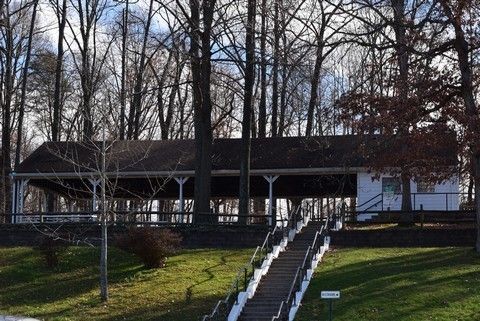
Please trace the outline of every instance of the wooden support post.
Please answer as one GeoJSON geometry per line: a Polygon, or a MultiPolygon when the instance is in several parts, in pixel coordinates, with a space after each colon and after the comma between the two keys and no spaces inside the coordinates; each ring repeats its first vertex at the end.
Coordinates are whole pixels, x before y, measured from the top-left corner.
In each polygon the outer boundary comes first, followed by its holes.
{"type": "Polygon", "coordinates": [[[12,214],[11,219],[11,223],[14,224],[16,223],[17,205],[18,198],[17,191],[17,182],[12,173],[11,177],[12,181],[12,195],[11,200],[12,198],[11,211],[12,214]]]}
{"type": "Polygon", "coordinates": [[[269,219],[269,225],[272,225],[274,220],[273,219],[273,183],[277,180],[279,176],[276,176],[270,175],[268,176],[263,176],[265,180],[269,183],[269,205],[268,209],[269,219]]]}
{"type": "Polygon", "coordinates": [[[97,180],[90,178],[92,179],[88,179],[89,181],[92,185],[92,212],[96,212],[98,208],[97,207],[97,187],[100,185],[101,181],[100,179],[95,179],[97,180]]]}
{"type": "Polygon", "coordinates": [[[25,189],[29,181],[29,179],[23,179],[19,180],[13,179],[13,174],[12,177],[13,181],[12,188],[12,217],[11,222],[14,224],[18,222],[19,221],[16,217],[20,217],[19,214],[23,214],[24,206],[24,199],[25,189]]]}
{"type": "Polygon", "coordinates": [[[423,229],[424,225],[424,217],[423,204],[420,204],[421,221],[421,229],[423,229]]]}
{"type": "Polygon", "coordinates": [[[17,206],[18,208],[17,213],[22,214],[23,212],[23,205],[24,201],[23,198],[24,184],[23,180],[20,180],[18,183],[18,197],[17,206]]]}
{"type": "Polygon", "coordinates": [[[183,186],[185,182],[190,178],[188,177],[174,177],[175,181],[179,184],[179,211],[178,209],[179,215],[179,221],[183,223],[184,219],[184,201],[183,186]]]}

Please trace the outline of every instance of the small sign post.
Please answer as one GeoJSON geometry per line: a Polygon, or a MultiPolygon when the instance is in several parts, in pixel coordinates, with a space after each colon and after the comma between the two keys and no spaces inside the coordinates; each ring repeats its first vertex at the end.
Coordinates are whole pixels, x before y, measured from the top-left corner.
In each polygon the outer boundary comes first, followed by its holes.
{"type": "Polygon", "coordinates": [[[339,299],[340,297],[340,291],[321,291],[321,299],[325,299],[328,300],[329,304],[329,320],[332,321],[333,315],[333,308],[332,310],[333,300],[335,299],[339,299]]]}

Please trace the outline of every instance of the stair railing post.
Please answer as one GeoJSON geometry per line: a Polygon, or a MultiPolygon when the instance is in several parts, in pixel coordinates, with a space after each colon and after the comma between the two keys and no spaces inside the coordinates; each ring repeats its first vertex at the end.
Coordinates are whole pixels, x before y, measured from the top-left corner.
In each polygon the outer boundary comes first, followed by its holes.
{"type": "Polygon", "coordinates": [[[266,240],[265,255],[265,257],[268,253],[270,240],[270,236],[271,234],[269,233],[266,240]]]}
{"type": "Polygon", "coordinates": [[[239,286],[238,284],[239,280],[237,276],[236,281],[236,288],[235,299],[235,303],[238,304],[238,300],[239,286]]]}
{"type": "Polygon", "coordinates": [[[421,220],[421,229],[423,229],[424,225],[424,217],[423,204],[420,204],[420,212],[421,218],[420,216],[421,220]]]}
{"type": "Polygon", "coordinates": [[[11,174],[12,185],[11,183],[12,193],[11,212],[12,212],[11,221],[12,224],[15,224],[17,220],[16,219],[16,215],[18,211],[17,205],[18,197],[17,181],[14,177],[14,173],[11,174]]]}
{"type": "Polygon", "coordinates": [[[448,211],[448,193],[445,193],[446,207],[446,211],[448,211]]]}
{"type": "Polygon", "coordinates": [[[248,290],[247,289],[247,276],[248,272],[246,271],[248,271],[246,267],[244,269],[244,291],[248,290]]]}

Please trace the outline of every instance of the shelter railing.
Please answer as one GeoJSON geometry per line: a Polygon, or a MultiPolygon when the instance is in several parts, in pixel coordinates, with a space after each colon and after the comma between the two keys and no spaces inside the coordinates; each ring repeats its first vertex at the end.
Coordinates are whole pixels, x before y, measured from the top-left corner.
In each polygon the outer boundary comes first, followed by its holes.
{"type": "MultiPolygon", "coordinates": [[[[263,215],[242,215],[226,213],[206,213],[180,212],[144,211],[107,211],[108,219],[109,223],[120,225],[174,225],[191,224],[206,225],[239,225],[243,224],[264,226],[269,224],[271,216],[267,214],[263,215]]],[[[97,224],[101,213],[100,211],[83,211],[79,212],[31,212],[8,214],[0,214],[0,222],[22,224],[63,224],[67,223],[78,224],[97,224]]]]}
{"type": "MultiPolygon", "coordinates": [[[[419,210],[422,208],[425,210],[448,211],[459,211],[457,210],[467,211],[474,210],[475,202],[474,195],[463,192],[414,192],[410,194],[412,205],[412,210],[419,210]]],[[[377,212],[395,210],[401,205],[401,194],[395,194],[388,196],[388,193],[379,193],[358,205],[353,210],[359,213],[377,212]]]]}

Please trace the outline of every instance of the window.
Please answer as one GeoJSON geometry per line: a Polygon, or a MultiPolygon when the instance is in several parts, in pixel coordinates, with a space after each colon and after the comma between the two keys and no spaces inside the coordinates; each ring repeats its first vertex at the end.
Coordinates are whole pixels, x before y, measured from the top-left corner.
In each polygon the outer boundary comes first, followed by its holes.
{"type": "Polygon", "coordinates": [[[382,191],[383,193],[394,194],[401,194],[401,183],[399,178],[395,177],[383,177],[382,180],[382,191]]]}
{"type": "Polygon", "coordinates": [[[431,183],[424,179],[418,179],[417,182],[417,192],[420,193],[434,193],[435,191],[435,184],[431,183]]]}

